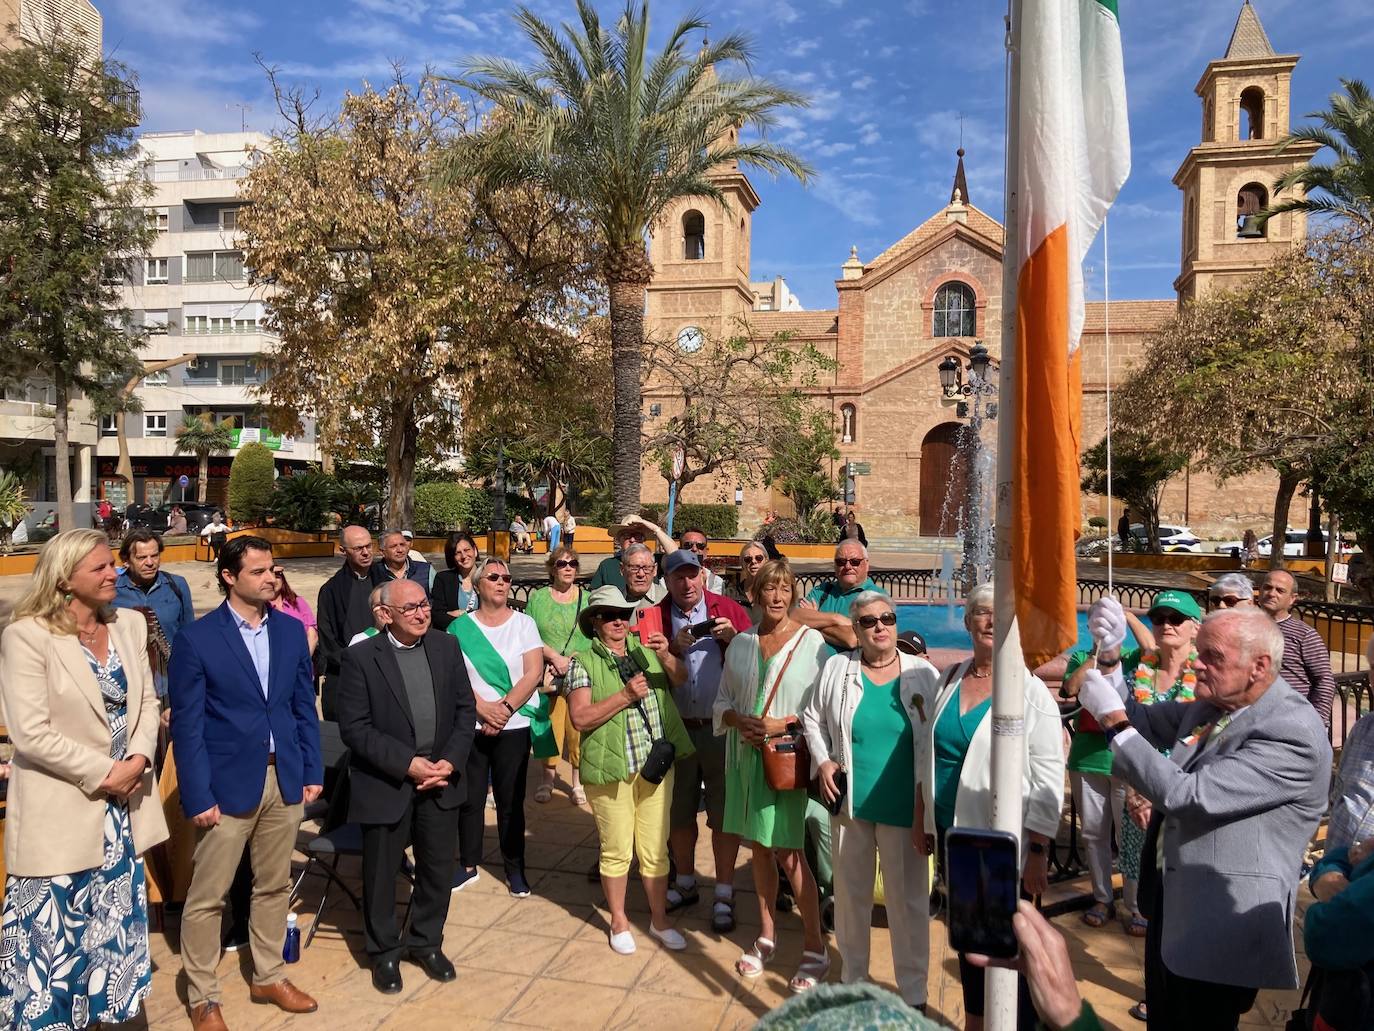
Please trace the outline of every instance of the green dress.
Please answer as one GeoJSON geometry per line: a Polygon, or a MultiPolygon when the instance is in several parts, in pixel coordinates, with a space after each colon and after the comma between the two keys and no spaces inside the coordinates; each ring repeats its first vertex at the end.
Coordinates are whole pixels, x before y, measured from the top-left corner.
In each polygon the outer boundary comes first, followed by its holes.
{"type": "Polygon", "coordinates": [[[945,706],[934,728],[935,787],[933,793],[936,825],[944,831],[953,826],[960,779],[967,751],[975,732],[990,709],[991,698],[986,699],[966,713],[960,713],[962,681],[945,706]]]}
{"type": "Polygon", "coordinates": [[[915,760],[912,724],[901,703],[901,675],[886,684],[876,685],[865,672],[862,676],[863,695],[851,723],[852,757],[850,776],[853,780],[854,818],[887,825],[910,828],[913,822],[915,799],[915,760]]]}
{"type": "MultiPolygon", "coordinates": [[[[727,763],[724,831],[768,848],[800,850],[805,845],[805,819],[808,797],[806,789],[776,792],[766,783],[761,752],[740,739],[738,732],[731,729],[727,745],[734,750],[727,763]]],[[[761,716],[767,699],[764,689],[768,673],[778,656],[765,660],[759,649],[758,675],[752,714],[761,716]]]]}

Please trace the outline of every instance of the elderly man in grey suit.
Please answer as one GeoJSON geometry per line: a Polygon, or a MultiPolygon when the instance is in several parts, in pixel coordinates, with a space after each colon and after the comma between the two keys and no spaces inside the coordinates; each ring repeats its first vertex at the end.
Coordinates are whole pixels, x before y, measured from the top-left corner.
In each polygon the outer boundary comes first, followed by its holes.
{"type": "MultiPolygon", "coordinates": [[[[1154,812],[1142,854],[1141,887],[1150,920],[1146,943],[1146,991],[1149,1027],[1174,1031],[1235,1029],[1261,988],[1295,988],[1298,983],[1291,929],[1303,853],[1326,807],[1332,753],[1322,721],[1310,704],[1278,675],[1283,655],[1283,636],[1259,609],[1214,611],[1203,623],[1196,641],[1197,700],[1143,706],[1124,698],[1095,670],[1088,675],[1079,694],[1084,707],[1099,720],[1114,752],[1113,768],[1151,802],[1154,812]]],[[[1095,605],[1088,625],[1103,646],[1125,635],[1120,606],[1111,600],[1095,605]]]]}

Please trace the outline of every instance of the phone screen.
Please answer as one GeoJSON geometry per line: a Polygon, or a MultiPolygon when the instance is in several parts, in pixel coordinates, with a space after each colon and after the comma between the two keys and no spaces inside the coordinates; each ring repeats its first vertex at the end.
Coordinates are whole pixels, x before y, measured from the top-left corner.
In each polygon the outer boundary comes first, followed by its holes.
{"type": "Polygon", "coordinates": [[[949,892],[949,934],[952,947],[960,953],[978,953],[1000,958],[1014,958],[1019,950],[1011,921],[1017,907],[1019,878],[1016,839],[1008,833],[996,831],[952,829],[946,836],[946,869],[949,892]]]}

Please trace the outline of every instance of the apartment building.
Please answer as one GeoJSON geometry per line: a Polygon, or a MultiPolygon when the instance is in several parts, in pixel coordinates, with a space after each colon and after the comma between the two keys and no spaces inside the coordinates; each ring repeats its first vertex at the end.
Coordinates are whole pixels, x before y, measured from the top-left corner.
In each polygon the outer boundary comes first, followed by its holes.
{"type": "MultiPolygon", "coordinates": [[[[54,445],[54,392],[51,383],[36,378],[28,382],[6,384],[0,394],[0,469],[17,473],[25,482],[27,497],[34,510],[28,521],[31,525],[46,518],[56,507],[56,455],[54,445]]],[[[95,53],[101,52],[103,23],[99,12],[89,0],[0,0],[0,50],[35,42],[51,34],[55,27],[80,33],[95,53]]],[[[94,450],[98,435],[89,403],[79,396],[70,406],[69,423],[71,478],[78,525],[89,525],[94,450]]]]}
{"type": "Polygon", "coordinates": [[[226,498],[230,459],[240,445],[256,440],[272,448],[282,473],[319,460],[312,424],[302,439],[272,433],[261,414],[254,391],[263,381],[258,359],[271,339],[263,327],[265,289],[249,285],[237,236],[240,182],[248,172],[254,151],[267,146],[270,138],[257,132],[207,133],[183,131],[143,134],[140,161],[153,191],[146,203],[147,217],[159,232],[146,257],[129,270],[122,297],[134,324],[148,330],[145,363],[188,356],[186,362],[147,376],[136,390],[143,410],[126,416],[126,433],[135,477],[130,484],[117,476],[118,449],[113,417],[102,421],[97,449],[96,490],[118,507],[132,503],[156,506],[166,501],[194,500],[198,465],[195,456],[175,453],[176,434],[186,417],[207,413],[217,423],[229,423],[235,434],[235,451],[211,458],[208,500],[220,504],[226,498]]]}

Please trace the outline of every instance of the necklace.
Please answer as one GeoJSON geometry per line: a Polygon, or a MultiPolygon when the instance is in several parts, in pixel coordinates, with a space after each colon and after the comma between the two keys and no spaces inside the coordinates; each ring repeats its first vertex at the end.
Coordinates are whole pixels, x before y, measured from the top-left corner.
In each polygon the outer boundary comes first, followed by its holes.
{"type": "Polygon", "coordinates": [[[1157,691],[1155,685],[1155,674],[1162,660],[1158,650],[1147,651],[1143,653],[1134,675],[1133,696],[1138,703],[1147,704],[1158,701],[1194,701],[1197,679],[1194,668],[1197,657],[1196,648],[1190,648],[1189,654],[1177,679],[1171,687],[1162,692],[1157,691]]]}
{"type": "Polygon", "coordinates": [[[874,670],[879,670],[887,668],[899,660],[899,654],[895,652],[888,661],[881,664],[873,664],[864,659],[863,665],[874,670]]]}
{"type": "Polygon", "coordinates": [[[968,673],[965,674],[965,679],[984,679],[990,676],[990,670],[977,671],[971,668],[968,673]]]}

